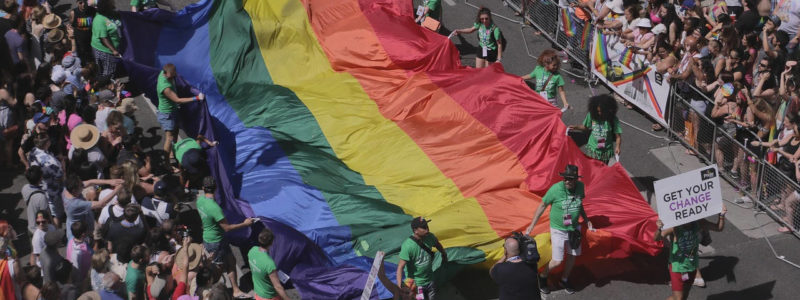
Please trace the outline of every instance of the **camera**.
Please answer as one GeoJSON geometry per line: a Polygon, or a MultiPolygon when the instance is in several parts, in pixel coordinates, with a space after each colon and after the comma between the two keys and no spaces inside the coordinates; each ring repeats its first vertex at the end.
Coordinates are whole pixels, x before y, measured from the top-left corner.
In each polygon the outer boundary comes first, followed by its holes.
{"type": "Polygon", "coordinates": [[[176,230],[180,235],[181,237],[185,238],[191,236],[191,229],[185,225],[180,225],[178,226],[177,226],[176,230]]]}

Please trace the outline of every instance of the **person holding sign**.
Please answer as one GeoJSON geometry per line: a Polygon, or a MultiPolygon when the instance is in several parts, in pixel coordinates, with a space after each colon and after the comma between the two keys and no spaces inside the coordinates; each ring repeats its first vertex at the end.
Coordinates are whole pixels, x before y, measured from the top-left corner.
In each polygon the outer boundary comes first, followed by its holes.
{"type": "Polygon", "coordinates": [[[434,247],[442,254],[442,264],[447,263],[447,255],[443,247],[434,234],[429,232],[428,224],[429,220],[426,220],[422,217],[416,217],[411,223],[413,234],[402,243],[399,255],[399,260],[396,274],[398,286],[402,289],[405,286],[418,286],[414,292],[418,299],[433,300],[435,296],[436,289],[433,280],[433,262],[434,254],[431,248],[434,247]],[[405,284],[402,280],[403,276],[403,271],[406,267],[409,280],[409,284],[405,284]]]}
{"type": "Polygon", "coordinates": [[[621,147],[621,135],[622,131],[616,114],[618,109],[616,101],[611,95],[604,94],[591,97],[588,104],[588,114],[581,125],[570,125],[568,130],[584,131],[588,131],[590,134],[587,145],[588,155],[607,164],[612,156],[619,155],[621,147]]]}
{"type": "Polygon", "coordinates": [[[657,228],[654,239],[658,241],[665,239],[670,242],[664,245],[670,245],[669,263],[668,267],[672,289],[672,295],[667,298],[667,300],[683,300],[688,298],[688,293],[694,281],[699,264],[699,257],[698,250],[700,242],[699,235],[701,230],[722,231],[724,227],[724,216],[727,210],[724,204],[720,213],[717,222],[713,223],[705,219],[701,219],[674,227],[662,230],[664,223],[660,219],[656,221],[657,228]]]}
{"type": "Polygon", "coordinates": [[[523,80],[535,79],[534,86],[534,90],[538,93],[552,105],[557,107],[556,94],[561,98],[564,110],[571,108],[567,101],[564,88],[565,81],[559,72],[561,62],[555,50],[551,49],[545,49],[540,55],[537,61],[538,65],[530,74],[522,76],[523,80]]]}
{"type": "Polygon", "coordinates": [[[453,34],[456,35],[463,33],[470,33],[478,31],[479,43],[479,47],[476,59],[476,68],[482,68],[487,67],[489,63],[500,62],[502,57],[502,53],[505,45],[505,41],[499,28],[493,22],[491,12],[488,8],[483,7],[478,11],[478,15],[473,27],[453,30],[453,34]]]}
{"type": "Polygon", "coordinates": [[[564,252],[567,251],[567,256],[560,282],[568,294],[572,294],[576,292],[569,283],[568,279],[576,258],[581,252],[581,234],[579,222],[579,217],[583,217],[587,224],[590,231],[594,231],[594,227],[585,212],[582,203],[585,196],[583,183],[578,180],[578,167],[574,165],[567,165],[564,172],[560,174],[565,180],[554,184],[550,188],[542,199],[542,203],[537,209],[531,224],[526,230],[526,234],[529,235],[548,205],[551,206],[550,215],[550,227],[552,250],[552,259],[544,268],[539,277],[539,287],[542,294],[549,294],[550,290],[547,284],[547,278],[549,270],[559,266],[564,260],[564,252]]]}

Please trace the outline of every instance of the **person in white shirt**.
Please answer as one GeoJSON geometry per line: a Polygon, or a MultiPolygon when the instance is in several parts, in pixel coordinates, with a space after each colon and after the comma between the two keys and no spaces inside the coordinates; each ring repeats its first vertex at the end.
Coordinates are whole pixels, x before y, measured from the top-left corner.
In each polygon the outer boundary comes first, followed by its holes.
{"type": "Polygon", "coordinates": [[[50,231],[56,230],[55,226],[51,224],[49,217],[49,212],[46,210],[39,210],[36,214],[35,220],[37,225],[32,237],[32,252],[30,256],[30,260],[29,265],[35,265],[41,267],[39,256],[45,247],[46,246],[44,238],[45,234],[50,231]]]}

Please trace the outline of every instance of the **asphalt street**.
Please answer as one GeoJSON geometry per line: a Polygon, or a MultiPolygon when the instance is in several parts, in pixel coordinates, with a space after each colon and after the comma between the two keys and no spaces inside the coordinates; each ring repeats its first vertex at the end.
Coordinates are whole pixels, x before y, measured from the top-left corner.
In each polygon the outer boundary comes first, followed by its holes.
{"type": "MultiPolygon", "coordinates": [[[[708,284],[708,288],[691,290],[689,299],[797,299],[797,280],[800,274],[800,269],[777,259],[766,240],[748,233],[764,228],[765,232],[775,227],[767,227],[772,220],[763,214],[754,216],[752,210],[740,209],[740,213],[728,218],[742,218],[729,222],[723,232],[713,234],[713,251],[704,254],[701,260],[701,269],[708,284]]],[[[699,164],[696,158],[683,154],[683,148],[670,142],[665,133],[650,131],[651,121],[641,113],[621,106],[618,116],[623,123],[623,139],[620,163],[626,168],[641,191],[646,195],[653,181],[674,175],[678,172],[689,170],[699,164]]],[[[531,27],[523,26],[510,8],[504,6],[499,0],[444,0],[442,23],[445,36],[452,29],[472,27],[477,9],[473,6],[486,6],[498,15],[494,19],[510,43],[503,57],[503,66],[508,73],[520,75],[529,73],[536,64],[536,56],[551,43],[541,36],[535,36],[531,27]]],[[[545,299],[665,299],[669,294],[665,264],[662,268],[646,268],[634,274],[579,283],[579,293],[568,295],[562,291],[554,291],[545,299]]],[[[440,293],[442,299],[497,299],[497,291],[485,269],[468,268],[457,275],[440,293]]],[[[25,232],[24,207],[19,191],[25,180],[18,170],[0,170],[0,209],[20,218],[14,224],[19,233],[25,232]]],[[[607,93],[608,89],[601,85],[591,87],[581,80],[562,72],[565,77],[567,96],[574,109],[564,112],[563,121],[567,124],[579,124],[585,116],[587,99],[597,93],[607,93]]],[[[768,231],[767,237],[778,254],[791,261],[800,262],[800,240],[790,235],[778,235],[768,231]]],[[[153,148],[160,148],[162,132],[158,128],[154,115],[139,96],[137,118],[153,148]]],[[[451,39],[462,53],[462,64],[473,67],[477,37],[473,34],[451,39]]],[[[54,6],[57,12],[64,12],[72,6],[74,1],[62,1],[54,6]]],[[[167,1],[174,10],[196,1],[184,0],[167,1]]],[[[115,0],[119,9],[129,10],[129,1],[115,0]]],[[[27,255],[31,247],[24,243],[17,243],[21,253],[27,255]]],[[[635,257],[631,260],[652,261],[652,258],[635,257]]],[[[588,272],[585,268],[576,268],[575,273],[588,272]]],[[[19,240],[29,240],[30,236],[24,235],[19,240]]],[[[562,68],[570,69],[567,63],[562,68]]],[[[294,293],[293,298],[300,299],[294,293]]]]}

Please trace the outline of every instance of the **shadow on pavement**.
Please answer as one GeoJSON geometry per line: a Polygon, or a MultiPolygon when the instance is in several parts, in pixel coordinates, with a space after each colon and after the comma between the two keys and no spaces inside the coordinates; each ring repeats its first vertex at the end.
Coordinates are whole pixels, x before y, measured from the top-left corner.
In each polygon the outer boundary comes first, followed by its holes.
{"type": "Polygon", "coordinates": [[[711,295],[705,299],[709,300],[734,300],[743,299],[752,300],[773,299],[772,292],[775,285],[775,280],[767,282],[754,286],[736,291],[730,291],[712,295],[711,295]]]}
{"type": "Polygon", "coordinates": [[[701,257],[701,259],[711,259],[708,265],[700,270],[705,281],[710,282],[725,277],[728,282],[736,282],[736,279],[734,271],[736,265],[739,261],[740,258],[728,256],[713,256],[711,257],[701,257]]]}

